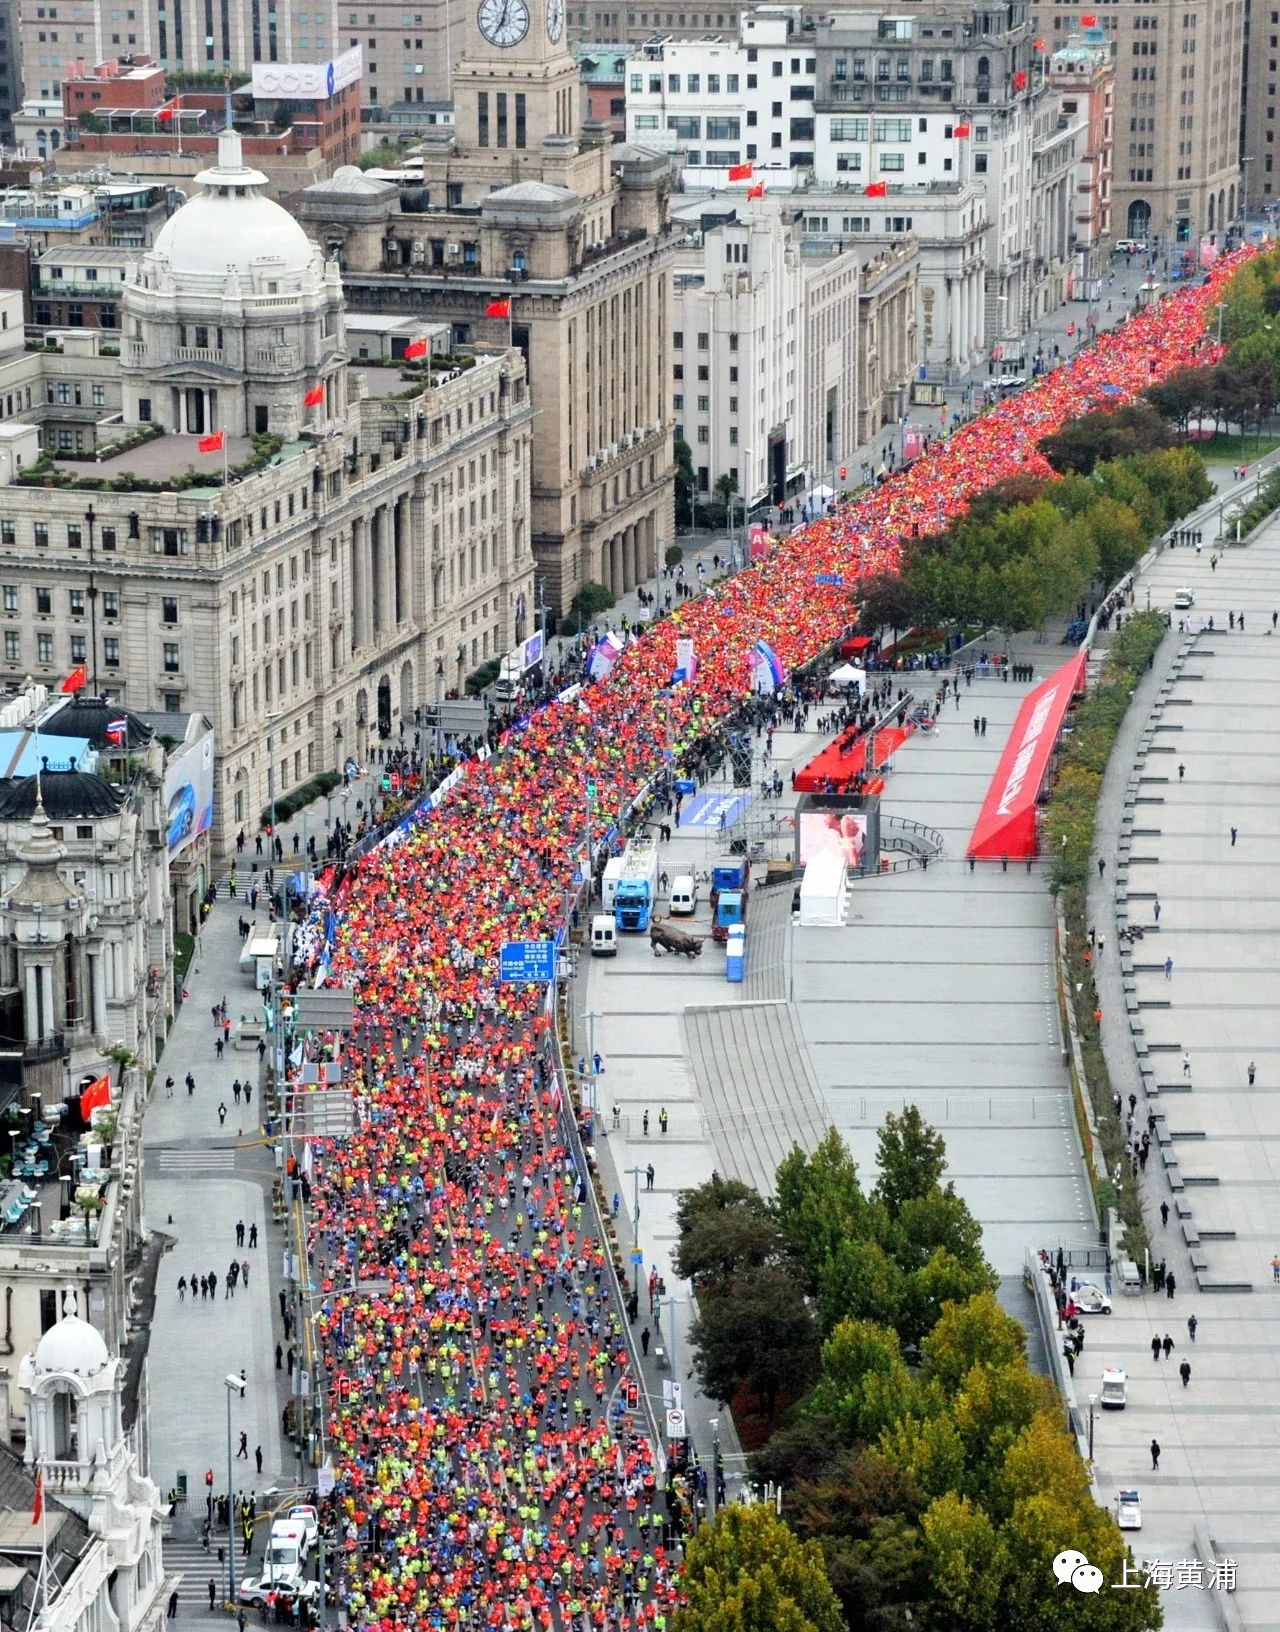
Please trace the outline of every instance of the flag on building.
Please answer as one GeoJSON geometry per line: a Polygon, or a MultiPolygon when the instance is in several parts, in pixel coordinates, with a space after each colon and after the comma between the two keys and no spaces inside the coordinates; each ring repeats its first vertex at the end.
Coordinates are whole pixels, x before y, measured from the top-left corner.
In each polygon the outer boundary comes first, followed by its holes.
{"type": "MultiPolygon", "coordinates": [[[[430,341],[428,337],[422,337],[411,340],[405,347],[404,356],[405,360],[414,361],[430,354],[430,341]]],[[[509,309],[509,301],[505,303],[509,309]]]]}
{"type": "Polygon", "coordinates": [[[1082,28],[1091,29],[1097,27],[1097,17],[1093,14],[1086,14],[1081,16],[1080,22],[1082,28]]]}
{"type": "Polygon", "coordinates": [[[728,166],[728,180],[731,182],[752,179],[754,171],[752,161],[728,166]]]}
{"type": "Polygon", "coordinates": [[[322,382],[306,393],[303,400],[304,407],[309,408],[320,406],[325,402],[325,387],[322,382]]]}
{"type": "Polygon", "coordinates": [[[864,190],[864,196],[871,197],[883,197],[887,196],[887,187],[888,185],[886,181],[879,181],[868,184],[864,190]]]}
{"type": "Polygon", "coordinates": [[[1024,70],[1019,70],[1013,74],[1012,83],[1012,87],[1015,92],[1020,91],[1026,88],[1028,80],[1027,72],[1024,70]]]}
{"type": "Polygon", "coordinates": [[[749,187],[746,195],[748,200],[757,199],[762,199],[765,194],[765,186],[763,182],[759,182],[749,187]]]}
{"type": "Polygon", "coordinates": [[[73,693],[84,687],[87,682],[87,666],[82,663],[75,667],[64,681],[60,689],[63,694],[73,693]]]}
{"type": "Polygon", "coordinates": [[[955,126],[953,133],[956,138],[968,138],[971,133],[971,126],[967,123],[960,123],[955,126]]]}
{"type": "Polygon", "coordinates": [[[44,1506],[43,1469],[38,1469],[36,1475],[34,1489],[32,1519],[32,1525],[39,1524],[43,1516],[44,1506]]]}
{"type": "Polygon", "coordinates": [[[1040,53],[1044,53],[1047,49],[1046,41],[1042,39],[1038,39],[1033,42],[1035,50],[1040,53]]]}
{"type": "Polygon", "coordinates": [[[225,451],[226,439],[225,430],[220,430],[209,435],[201,437],[198,442],[198,453],[205,454],[225,451]]]}
{"type": "Polygon", "coordinates": [[[109,722],[104,730],[107,740],[119,746],[123,746],[127,737],[128,723],[126,718],[118,718],[109,722]]]}
{"type": "Polygon", "coordinates": [[[110,1102],[110,1080],[108,1075],[102,1075],[86,1086],[81,1092],[79,1098],[80,1113],[83,1121],[88,1124],[94,1111],[99,1108],[108,1106],[110,1102]]]}
{"type": "Polygon", "coordinates": [[[511,314],[510,297],[500,297],[489,301],[486,307],[486,317],[508,319],[511,314]]]}
{"type": "Polygon", "coordinates": [[[174,97],[159,108],[155,114],[155,120],[160,121],[167,121],[172,120],[179,105],[179,97],[174,97]]]}

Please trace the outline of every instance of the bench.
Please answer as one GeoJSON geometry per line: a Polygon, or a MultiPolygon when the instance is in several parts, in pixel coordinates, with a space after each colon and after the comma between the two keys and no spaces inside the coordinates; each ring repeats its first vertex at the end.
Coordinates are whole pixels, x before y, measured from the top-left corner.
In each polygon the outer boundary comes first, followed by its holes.
{"type": "Polygon", "coordinates": [[[1208,1257],[1198,1246],[1189,1250],[1189,1261],[1194,1272],[1202,1273],[1208,1270],[1208,1257]]]}
{"type": "Polygon", "coordinates": [[[1200,1238],[1194,1222],[1189,1220],[1182,1223],[1181,1230],[1185,1244],[1188,1248],[1197,1247],[1200,1243],[1200,1238]]]}

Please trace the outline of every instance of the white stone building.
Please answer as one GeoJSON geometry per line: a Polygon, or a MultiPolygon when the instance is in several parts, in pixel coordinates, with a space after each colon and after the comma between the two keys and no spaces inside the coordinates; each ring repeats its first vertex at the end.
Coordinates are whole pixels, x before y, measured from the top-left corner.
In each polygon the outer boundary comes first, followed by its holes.
{"type": "Polygon", "coordinates": [[[679,431],[691,447],[698,491],[711,492],[722,475],[732,474],[735,492],[749,503],[782,505],[819,481],[854,450],[858,417],[856,349],[859,280],[857,256],[851,252],[806,262],[793,212],[763,201],[744,207],[722,206],[717,216],[709,207],[698,224],[690,222],[680,245],[673,283],[673,407],[679,431]]]}
{"type": "Polygon", "coordinates": [[[8,485],[0,484],[0,679],[54,682],[85,661],[90,692],[135,710],[204,714],[213,726],[220,759],[214,801],[214,850],[226,850],[241,826],[255,827],[272,798],[412,727],[437,688],[461,689],[469,672],[529,632],[534,584],[529,518],[532,411],[522,357],[501,343],[431,358],[430,368],[349,367],[340,277],[291,216],[264,196],[265,178],[242,163],[237,135],[227,131],[200,195],[183,207],[128,273],[121,301],[121,358],[106,356],[96,332],[52,331],[48,349],[0,359],[0,444],[14,442],[8,485]],[[29,426],[44,454],[33,471],[29,426]]]}

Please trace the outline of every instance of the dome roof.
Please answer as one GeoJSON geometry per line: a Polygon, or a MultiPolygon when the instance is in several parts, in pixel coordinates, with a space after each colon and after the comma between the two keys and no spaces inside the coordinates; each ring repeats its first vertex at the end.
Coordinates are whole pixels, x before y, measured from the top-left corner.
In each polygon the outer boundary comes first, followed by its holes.
{"type": "Polygon", "coordinates": [[[302,227],[283,208],[266,197],[267,176],[243,164],[240,136],[226,129],[219,136],[218,164],[195,177],[204,190],[181,207],[157,235],[152,254],[167,260],[175,278],[225,279],[228,273],[266,276],[303,273],[318,254],[302,227]]]}
{"type": "Polygon", "coordinates": [[[577,202],[577,195],[569,189],[559,185],[535,180],[526,180],[493,191],[484,197],[483,204],[556,203],[577,202]]]}
{"type": "Polygon", "coordinates": [[[119,755],[149,745],[154,735],[153,730],[135,713],[82,691],[67,698],[63,706],[49,713],[41,720],[39,729],[42,736],[85,738],[100,752],[119,755]],[[108,738],[108,726],[124,721],[125,731],[123,741],[117,733],[108,738]]]}
{"type": "Polygon", "coordinates": [[[54,771],[44,770],[38,778],[34,775],[0,781],[0,821],[28,820],[35,814],[38,795],[48,816],[53,821],[108,817],[118,813],[124,801],[123,791],[94,773],[78,771],[54,771]]]}
{"type": "Polygon", "coordinates": [[[346,197],[383,197],[399,191],[395,183],[368,176],[354,166],[339,166],[331,177],[311,184],[304,190],[307,196],[334,194],[346,197]]]}
{"type": "Polygon", "coordinates": [[[75,1315],[67,1315],[44,1334],[34,1352],[34,1370],[38,1373],[67,1373],[84,1378],[100,1374],[111,1360],[104,1339],[91,1325],[75,1315]]]}

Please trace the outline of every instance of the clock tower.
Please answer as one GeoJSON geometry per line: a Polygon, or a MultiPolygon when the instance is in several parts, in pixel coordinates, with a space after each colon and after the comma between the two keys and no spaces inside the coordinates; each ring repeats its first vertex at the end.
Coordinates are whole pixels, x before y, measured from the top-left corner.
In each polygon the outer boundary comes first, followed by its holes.
{"type": "Polygon", "coordinates": [[[551,152],[561,159],[576,150],[580,131],[580,73],[566,38],[565,0],[478,0],[469,16],[462,59],[455,66],[453,77],[456,148],[460,156],[492,163],[494,177],[509,180],[540,175],[544,158],[551,152]]]}

